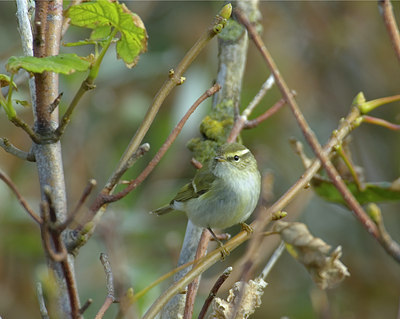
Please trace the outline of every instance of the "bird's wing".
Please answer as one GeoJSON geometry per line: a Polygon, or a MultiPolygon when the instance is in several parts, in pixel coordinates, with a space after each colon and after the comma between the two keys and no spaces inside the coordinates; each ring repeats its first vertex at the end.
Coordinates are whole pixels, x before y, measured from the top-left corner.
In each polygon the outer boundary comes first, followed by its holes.
{"type": "Polygon", "coordinates": [[[207,192],[210,188],[213,181],[214,181],[214,177],[212,173],[208,170],[201,168],[197,173],[192,181],[182,187],[176,196],[171,202],[175,201],[184,202],[192,198],[196,198],[207,192]]]}

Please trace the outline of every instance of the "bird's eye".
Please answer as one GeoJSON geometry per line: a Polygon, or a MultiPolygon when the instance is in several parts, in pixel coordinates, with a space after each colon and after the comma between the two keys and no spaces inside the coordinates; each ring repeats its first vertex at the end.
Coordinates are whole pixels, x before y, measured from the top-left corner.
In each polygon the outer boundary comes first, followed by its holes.
{"type": "Polygon", "coordinates": [[[239,161],[240,159],[241,158],[237,155],[236,155],[233,157],[235,161],[239,161]]]}

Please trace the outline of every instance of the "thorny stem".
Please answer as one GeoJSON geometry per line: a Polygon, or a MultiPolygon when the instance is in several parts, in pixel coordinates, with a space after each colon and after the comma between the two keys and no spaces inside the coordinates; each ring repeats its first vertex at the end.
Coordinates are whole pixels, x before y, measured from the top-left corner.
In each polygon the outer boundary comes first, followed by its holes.
{"type": "Polygon", "coordinates": [[[394,48],[396,55],[400,63],[400,36],[397,24],[394,15],[392,5],[390,0],[378,0],[378,3],[381,13],[383,17],[386,28],[391,40],[393,48],[394,48]]]}

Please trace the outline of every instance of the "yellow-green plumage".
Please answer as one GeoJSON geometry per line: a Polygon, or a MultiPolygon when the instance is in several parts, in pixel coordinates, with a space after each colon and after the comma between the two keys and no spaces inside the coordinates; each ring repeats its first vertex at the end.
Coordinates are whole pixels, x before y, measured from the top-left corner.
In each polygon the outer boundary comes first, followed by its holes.
{"type": "Polygon", "coordinates": [[[192,222],[197,225],[202,227],[223,229],[245,221],[253,211],[258,201],[260,190],[260,177],[255,158],[247,148],[240,144],[236,143],[222,145],[216,156],[203,166],[196,174],[192,181],[182,187],[170,204],[157,209],[153,213],[160,215],[167,213],[174,210],[184,211],[192,222]]]}

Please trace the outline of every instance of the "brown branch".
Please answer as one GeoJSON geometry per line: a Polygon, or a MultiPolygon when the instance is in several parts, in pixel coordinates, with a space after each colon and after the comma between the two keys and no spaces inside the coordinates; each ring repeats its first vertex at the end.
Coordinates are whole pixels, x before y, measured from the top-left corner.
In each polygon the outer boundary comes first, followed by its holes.
{"type": "Polygon", "coordinates": [[[217,92],[220,88],[219,84],[215,84],[214,86],[209,89],[197,99],[197,100],[190,108],[170,134],[164,143],[153,158],[142,172],[136,179],[132,180],[126,188],[120,192],[113,195],[110,195],[103,193],[100,194],[91,208],[91,212],[96,212],[102,206],[105,204],[117,201],[124,197],[128,194],[144,181],[144,180],[152,171],[159,162],[179,134],[189,117],[195,110],[203,101],[217,92]]]}
{"type": "Polygon", "coordinates": [[[116,301],[114,294],[114,283],[113,276],[110,263],[107,254],[101,252],[100,257],[101,262],[103,265],[106,276],[107,297],[106,298],[102,306],[98,312],[95,317],[95,319],[102,319],[105,313],[111,305],[113,303],[116,301]]]}
{"type": "Polygon", "coordinates": [[[35,213],[34,211],[28,204],[22,196],[18,190],[16,186],[6,174],[0,169],[0,179],[2,179],[6,185],[10,188],[17,198],[22,207],[26,210],[26,212],[39,224],[43,223],[42,222],[42,218],[35,213]]]}
{"type": "Polygon", "coordinates": [[[80,310],[80,314],[84,314],[84,313],[89,307],[93,302],[93,299],[89,298],[84,304],[81,308],[80,310]]]}
{"type": "Polygon", "coordinates": [[[380,9],[381,14],[382,14],[387,31],[390,37],[391,42],[394,49],[397,57],[400,62],[400,36],[398,27],[395,18],[393,11],[392,5],[390,0],[378,0],[378,4],[380,9]]]}
{"type": "MultiPolygon", "coordinates": [[[[276,83],[291,109],[293,114],[307,141],[320,161],[335,186],[341,194],[349,207],[354,213],[356,217],[367,231],[380,242],[387,252],[396,260],[400,262],[400,247],[397,245],[387,245],[382,239],[375,224],[372,221],[362,207],[351,193],[330,161],[329,156],[319,143],[314,133],[309,126],[299,108],[296,101],[290,91],[286,83],[282,77],[276,65],[261,38],[249,21],[242,12],[236,10],[236,15],[239,20],[247,29],[255,44],[261,53],[265,61],[275,78],[276,83]]],[[[257,231],[260,231],[259,226],[257,231]]]]}
{"type": "Polygon", "coordinates": [[[372,124],[384,127],[388,129],[396,131],[400,130],[400,125],[389,122],[383,119],[374,117],[372,116],[365,115],[362,117],[362,121],[366,123],[372,124]]]}
{"type": "MultiPolygon", "coordinates": [[[[198,288],[199,287],[200,277],[198,277],[189,284],[187,293],[186,294],[185,309],[184,307],[183,319],[191,319],[193,315],[194,304],[198,288]]],[[[198,260],[206,254],[209,241],[210,241],[211,235],[207,229],[203,229],[203,231],[196,251],[195,260],[198,260]]],[[[193,268],[196,264],[195,262],[193,268]]]]}
{"type": "Polygon", "coordinates": [[[211,290],[207,298],[204,303],[202,308],[199,314],[198,319],[203,319],[212,301],[215,297],[219,289],[229,276],[230,275],[232,271],[232,267],[228,267],[223,273],[217,280],[211,290]]]}

